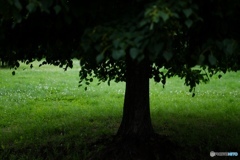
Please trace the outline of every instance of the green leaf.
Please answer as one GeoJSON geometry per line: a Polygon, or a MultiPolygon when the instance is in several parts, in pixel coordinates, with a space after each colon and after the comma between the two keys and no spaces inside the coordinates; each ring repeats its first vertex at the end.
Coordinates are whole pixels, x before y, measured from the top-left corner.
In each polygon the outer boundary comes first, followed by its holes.
{"type": "Polygon", "coordinates": [[[223,47],[224,53],[229,55],[233,54],[236,49],[237,44],[236,46],[237,43],[233,40],[229,39],[224,39],[222,43],[223,43],[223,47]]]}
{"type": "Polygon", "coordinates": [[[152,11],[152,9],[148,8],[147,8],[144,14],[145,17],[149,15],[152,11]]]}
{"type": "Polygon", "coordinates": [[[134,45],[137,47],[141,47],[142,45],[143,39],[144,41],[144,36],[138,35],[140,36],[136,36],[136,37],[133,41],[134,45]]]}
{"type": "Polygon", "coordinates": [[[189,19],[185,21],[185,25],[189,28],[192,26],[193,22],[193,21],[189,19]]]}
{"type": "Polygon", "coordinates": [[[61,10],[62,9],[61,6],[57,5],[54,7],[54,9],[56,14],[58,14],[61,10]]]}
{"type": "Polygon", "coordinates": [[[169,19],[169,15],[166,13],[162,11],[159,11],[158,13],[159,15],[163,20],[165,22],[169,19]]]}
{"type": "Polygon", "coordinates": [[[144,54],[140,54],[142,55],[138,56],[137,61],[140,62],[145,58],[144,54]]]}
{"type": "Polygon", "coordinates": [[[145,26],[148,22],[147,20],[143,20],[139,23],[139,27],[141,27],[145,26]]]}
{"type": "Polygon", "coordinates": [[[125,44],[127,43],[121,42],[120,42],[119,46],[121,49],[125,49],[127,45],[125,44]]]}
{"type": "Polygon", "coordinates": [[[158,23],[159,21],[159,17],[160,16],[156,15],[152,17],[152,21],[155,23],[158,23]]]}
{"type": "Polygon", "coordinates": [[[103,61],[104,57],[104,55],[103,54],[99,54],[96,58],[97,63],[99,63],[103,61]]]}
{"type": "Polygon", "coordinates": [[[118,48],[120,44],[121,40],[118,38],[114,40],[113,41],[113,46],[116,48],[118,48]]]}
{"type": "Polygon", "coordinates": [[[21,16],[20,12],[14,12],[13,15],[14,20],[13,25],[14,28],[16,24],[16,23],[20,23],[22,20],[22,14],[21,16]]]}
{"type": "Polygon", "coordinates": [[[22,10],[22,6],[20,2],[18,1],[20,0],[14,0],[14,4],[15,6],[18,10],[22,10]]]}
{"type": "Polygon", "coordinates": [[[176,18],[179,18],[179,15],[176,13],[171,13],[171,17],[172,16],[176,18]]]}
{"type": "Polygon", "coordinates": [[[112,56],[114,60],[117,60],[123,57],[123,55],[124,57],[126,53],[125,52],[122,48],[121,50],[115,50],[112,52],[112,56]]]}
{"type": "Polygon", "coordinates": [[[154,24],[155,23],[151,23],[150,26],[149,30],[153,30],[154,24]]]}
{"type": "Polygon", "coordinates": [[[6,147],[2,144],[1,143],[1,147],[4,151],[5,148],[6,147]]]}
{"type": "Polygon", "coordinates": [[[49,12],[49,9],[52,5],[53,4],[53,0],[41,0],[41,7],[43,11],[45,11],[49,12]]]}
{"type": "Polygon", "coordinates": [[[211,65],[215,65],[217,62],[217,60],[213,54],[210,54],[208,57],[208,59],[211,65]]]}
{"type": "Polygon", "coordinates": [[[187,19],[193,12],[191,8],[187,9],[184,9],[183,12],[185,15],[187,19]]]}
{"type": "Polygon", "coordinates": [[[132,59],[136,59],[136,58],[139,54],[140,53],[139,49],[135,48],[131,48],[130,51],[130,55],[132,59]]]}
{"type": "Polygon", "coordinates": [[[195,93],[193,93],[192,96],[193,98],[195,95],[195,93]]]}
{"type": "Polygon", "coordinates": [[[167,51],[163,53],[163,56],[168,62],[173,56],[172,52],[167,52],[167,51]]]}
{"type": "Polygon", "coordinates": [[[27,10],[31,13],[35,11],[36,10],[36,6],[35,3],[31,3],[33,2],[30,3],[26,6],[27,10]]]}
{"type": "Polygon", "coordinates": [[[205,57],[202,53],[199,57],[198,62],[198,64],[202,64],[204,62],[205,58],[205,57]]]}

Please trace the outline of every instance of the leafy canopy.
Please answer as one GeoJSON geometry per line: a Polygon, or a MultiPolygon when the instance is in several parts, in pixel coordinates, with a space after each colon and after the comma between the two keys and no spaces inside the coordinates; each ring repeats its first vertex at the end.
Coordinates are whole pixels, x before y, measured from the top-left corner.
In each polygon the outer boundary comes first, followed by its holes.
{"type": "Polygon", "coordinates": [[[221,0],[178,0],[154,0],[150,1],[144,0],[138,0],[122,1],[118,0],[112,1],[105,0],[99,1],[83,2],[71,0],[0,0],[0,57],[1,61],[5,61],[13,67],[19,67],[19,60],[24,62],[29,63],[36,59],[40,60],[45,57],[46,61],[42,64],[51,64],[68,67],[72,67],[72,63],[71,59],[75,57],[79,58],[81,67],[80,74],[80,86],[84,83],[87,85],[94,80],[90,77],[96,77],[101,81],[125,81],[125,72],[126,68],[125,59],[127,54],[134,60],[139,62],[147,57],[151,62],[151,74],[149,78],[153,78],[157,82],[161,82],[165,85],[167,77],[178,76],[185,79],[185,84],[190,87],[191,92],[198,83],[208,81],[208,75],[206,71],[212,75],[222,71],[237,71],[240,67],[239,63],[240,55],[239,51],[240,29],[240,2],[236,0],[229,2],[221,0]]]}

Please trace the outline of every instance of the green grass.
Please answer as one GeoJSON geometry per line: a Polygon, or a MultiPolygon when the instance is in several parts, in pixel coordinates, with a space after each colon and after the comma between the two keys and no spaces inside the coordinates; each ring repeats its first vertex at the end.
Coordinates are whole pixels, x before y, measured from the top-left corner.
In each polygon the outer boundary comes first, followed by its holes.
{"type": "MultiPolygon", "coordinates": [[[[83,88],[78,88],[78,62],[74,60],[74,68],[64,72],[61,68],[50,66],[44,66],[39,68],[36,61],[33,69],[23,65],[18,69],[15,76],[11,76],[11,70],[7,69],[0,69],[0,159],[72,159],[86,159],[93,151],[102,147],[101,143],[95,143],[99,139],[108,139],[115,134],[120,124],[121,120],[125,83],[111,83],[111,88],[104,84],[97,86],[96,79],[86,92],[83,88]]],[[[169,79],[164,89],[161,84],[156,84],[151,81],[151,113],[153,125],[156,132],[162,135],[167,135],[176,144],[181,146],[182,150],[175,153],[182,159],[209,159],[209,151],[240,151],[240,73],[228,73],[220,79],[213,77],[210,83],[198,86],[196,89],[196,96],[192,98],[188,88],[183,85],[183,80],[176,78],[169,79]]]]}

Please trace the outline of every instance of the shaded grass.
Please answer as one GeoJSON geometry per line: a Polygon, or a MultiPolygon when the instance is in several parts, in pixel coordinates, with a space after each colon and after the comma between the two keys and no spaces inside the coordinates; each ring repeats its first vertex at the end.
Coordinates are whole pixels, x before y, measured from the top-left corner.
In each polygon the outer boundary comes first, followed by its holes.
{"type": "MultiPolygon", "coordinates": [[[[121,119],[124,94],[124,83],[111,83],[111,88],[104,84],[97,86],[95,81],[85,92],[83,88],[78,88],[78,62],[74,60],[74,68],[65,72],[59,68],[51,66],[35,67],[31,69],[24,65],[18,69],[14,77],[9,69],[0,69],[0,113],[1,117],[0,122],[0,159],[83,159],[92,154],[92,151],[100,149],[105,142],[99,140],[109,141],[116,132],[120,124],[121,119]]],[[[217,76],[212,78],[210,83],[198,86],[196,92],[196,97],[192,98],[188,88],[183,85],[183,80],[176,78],[168,80],[165,88],[151,81],[151,114],[154,127],[157,133],[161,135],[167,135],[169,139],[178,145],[182,148],[181,152],[176,153],[180,159],[209,159],[209,151],[240,151],[240,117],[240,73],[228,73],[218,80],[217,76]]],[[[38,66],[35,62],[34,66],[38,66]]]]}
{"type": "MultiPolygon", "coordinates": [[[[190,93],[187,92],[188,88],[183,86],[183,81],[179,79],[174,79],[168,82],[176,87],[167,87],[159,93],[153,91],[151,98],[152,98],[152,118],[156,131],[162,134],[167,135],[175,142],[183,148],[179,155],[180,159],[206,159],[210,158],[208,153],[212,150],[217,152],[240,151],[240,128],[240,78],[239,73],[228,73],[221,79],[214,77],[212,78],[210,83],[198,86],[196,92],[196,97],[192,98],[190,93]],[[156,101],[153,99],[159,99],[156,101]]],[[[151,90],[159,90],[154,88],[151,90]]]]}

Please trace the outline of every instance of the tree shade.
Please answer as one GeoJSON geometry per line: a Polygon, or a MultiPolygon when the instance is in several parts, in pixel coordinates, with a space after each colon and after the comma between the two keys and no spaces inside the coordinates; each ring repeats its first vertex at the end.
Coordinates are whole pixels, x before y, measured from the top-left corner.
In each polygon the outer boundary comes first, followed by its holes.
{"type": "Polygon", "coordinates": [[[141,141],[145,142],[155,135],[151,122],[149,103],[149,78],[153,78],[156,82],[166,84],[166,78],[177,76],[185,79],[185,85],[189,86],[194,95],[196,85],[202,82],[207,82],[212,75],[219,72],[236,71],[240,69],[240,52],[239,48],[240,34],[240,1],[236,0],[227,1],[219,0],[150,0],[117,0],[111,1],[107,0],[95,1],[53,0],[0,0],[0,60],[12,67],[19,67],[19,60],[29,64],[35,60],[46,59],[42,64],[52,64],[65,68],[72,67],[72,58],[79,58],[81,69],[79,74],[80,80],[80,86],[90,84],[95,76],[101,82],[126,81],[126,88],[122,121],[117,135],[122,143],[130,140],[134,143],[141,141]]]}

